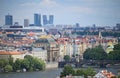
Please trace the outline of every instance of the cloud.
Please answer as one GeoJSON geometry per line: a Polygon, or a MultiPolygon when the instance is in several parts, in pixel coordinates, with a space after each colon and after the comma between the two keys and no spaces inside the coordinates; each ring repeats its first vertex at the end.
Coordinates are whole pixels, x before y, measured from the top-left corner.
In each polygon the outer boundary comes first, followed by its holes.
{"type": "Polygon", "coordinates": [[[57,6],[57,3],[53,0],[42,0],[40,4],[40,5],[46,7],[44,6],[49,6],[54,7],[52,6],[57,6]]]}
{"type": "Polygon", "coordinates": [[[34,6],[38,3],[34,3],[30,2],[32,3],[28,2],[29,3],[24,3],[20,5],[24,7],[27,6],[34,6]]]}
{"type": "Polygon", "coordinates": [[[25,6],[23,7],[27,6],[31,6],[35,7],[33,6],[42,7],[53,7],[59,5],[54,1],[56,0],[43,0],[37,3],[35,2],[29,2],[21,4],[21,6],[25,6]]]}
{"type": "Polygon", "coordinates": [[[35,10],[40,9],[42,11],[46,10],[46,11],[50,12],[51,11],[55,13],[57,12],[58,14],[63,13],[61,14],[66,13],[70,13],[68,12],[77,13],[93,13],[93,9],[88,7],[77,5],[65,5],[61,4],[58,2],[54,0],[43,0],[37,3],[35,2],[30,2],[21,4],[21,6],[25,7],[29,7],[30,8],[31,7],[33,9],[37,9],[35,10]]]}
{"type": "Polygon", "coordinates": [[[72,6],[68,8],[74,12],[81,13],[90,13],[88,14],[93,13],[94,10],[91,8],[79,6],[72,6]]]}
{"type": "MultiPolygon", "coordinates": [[[[23,1],[23,3],[19,4],[14,8],[10,9],[10,13],[13,13],[14,17],[18,18],[19,19],[23,22],[23,18],[27,18],[31,20],[30,21],[32,20],[32,23],[34,19],[33,18],[33,14],[36,13],[40,13],[41,15],[45,14],[48,15],[53,14],[55,17],[55,22],[60,23],[73,23],[77,21],[84,22],[85,22],[85,25],[87,21],[86,21],[87,19],[89,24],[90,22],[89,20],[93,19],[91,20],[95,21],[98,20],[98,21],[102,19],[103,20],[107,18],[108,21],[108,19],[112,20],[111,18],[115,19],[120,16],[119,13],[120,13],[119,8],[120,8],[119,6],[119,2],[117,0],[113,2],[113,0],[105,0],[107,1],[101,0],[39,0],[33,1],[35,0],[30,0],[29,2],[29,0],[26,2],[23,1]],[[19,9],[16,9],[17,8],[19,9]],[[28,15],[25,15],[26,14],[28,15]],[[78,19],[79,18],[81,19],[78,19]]],[[[13,6],[9,6],[11,7],[15,6],[13,4],[13,6]]],[[[4,11],[6,12],[5,9],[4,11]]]]}

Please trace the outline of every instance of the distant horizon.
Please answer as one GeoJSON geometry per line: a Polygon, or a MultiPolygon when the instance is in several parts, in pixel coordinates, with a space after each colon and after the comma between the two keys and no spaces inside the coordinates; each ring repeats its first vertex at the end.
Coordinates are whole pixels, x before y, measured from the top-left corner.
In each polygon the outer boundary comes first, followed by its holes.
{"type": "MultiPolygon", "coordinates": [[[[24,19],[29,19],[30,24],[34,24],[34,14],[37,13],[41,14],[42,15],[54,15],[54,25],[60,25],[58,24],[67,25],[74,25],[79,22],[80,26],[92,26],[94,23],[97,26],[116,26],[117,23],[120,23],[120,4],[119,6],[120,0],[63,0],[65,1],[57,0],[35,0],[37,1],[29,0],[16,0],[18,1],[13,0],[9,1],[10,0],[1,0],[0,3],[0,8],[1,12],[0,17],[0,25],[4,25],[5,23],[5,15],[9,14],[8,13],[13,16],[13,23],[15,22],[19,22],[20,25],[24,25],[24,19]]],[[[44,20],[40,21],[43,22],[43,21],[44,20]]],[[[42,24],[43,26],[43,23],[42,24]]]]}

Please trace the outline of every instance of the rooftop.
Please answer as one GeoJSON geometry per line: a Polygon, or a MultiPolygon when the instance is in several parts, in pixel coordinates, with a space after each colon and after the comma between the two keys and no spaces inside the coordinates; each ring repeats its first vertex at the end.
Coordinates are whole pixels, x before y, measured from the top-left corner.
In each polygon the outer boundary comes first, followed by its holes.
{"type": "Polygon", "coordinates": [[[25,53],[26,52],[21,52],[13,51],[15,52],[4,51],[0,51],[0,55],[20,55],[25,53]]]}

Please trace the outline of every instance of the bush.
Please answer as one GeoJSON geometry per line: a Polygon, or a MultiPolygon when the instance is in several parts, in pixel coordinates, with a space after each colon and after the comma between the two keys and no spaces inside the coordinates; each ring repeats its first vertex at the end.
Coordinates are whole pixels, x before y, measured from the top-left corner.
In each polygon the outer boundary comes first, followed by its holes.
{"type": "Polygon", "coordinates": [[[18,59],[14,62],[13,66],[14,64],[13,69],[14,67],[14,71],[21,70],[21,68],[22,60],[18,59]]]}
{"type": "Polygon", "coordinates": [[[96,73],[96,71],[92,68],[87,68],[86,71],[89,77],[90,76],[94,76],[96,73]]]}
{"type": "Polygon", "coordinates": [[[70,56],[69,55],[65,55],[64,58],[65,61],[69,61],[70,60],[70,56]]]}
{"type": "Polygon", "coordinates": [[[13,69],[11,65],[6,65],[5,68],[5,72],[9,72],[13,71],[13,69]]]}
{"type": "Polygon", "coordinates": [[[36,70],[44,70],[45,69],[45,65],[44,61],[40,60],[42,59],[34,58],[33,61],[34,64],[33,69],[36,70]]]}
{"type": "Polygon", "coordinates": [[[84,70],[84,74],[85,78],[87,78],[89,76],[93,76],[97,73],[96,72],[95,70],[91,68],[86,68],[88,69],[84,70]]]}
{"type": "Polygon", "coordinates": [[[9,61],[4,59],[0,59],[0,68],[4,68],[5,66],[9,64],[9,61]]]}
{"type": "Polygon", "coordinates": [[[24,58],[26,59],[23,59],[21,63],[22,63],[21,66],[22,70],[23,69],[25,68],[28,72],[28,70],[30,66],[30,61],[29,63],[28,59],[24,58]]]}
{"type": "Polygon", "coordinates": [[[26,68],[27,66],[28,71],[37,70],[44,70],[45,68],[45,64],[43,60],[36,58],[33,57],[29,55],[26,55],[24,59],[27,59],[25,60],[24,60],[23,64],[24,64],[23,68],[24,66],[26,68]]]}
{"type": "Polygon", "coordinates": [[[33,57],[29,55],[27,55],[23,58],[25,59],[17,59],[13,64],[13,59],[11,58],[8,60],[0,59],[0,69],[6,70],[4,71],[6,72],[10,72],[14,70],[16,73],[16,71],[19,72],[24,69],[26,69],[28,71],[32,71],[36,70],[34,71],[38,70],[36,71],[45,70],[45,64],[43,60],[36,58],[33,57]]]}
{"type": "Polygon", "coordinates": [[[83,76],[85,74],[83,69],[80,69],[76,70],[76,76],[83,76]]]}
{"type": "Polygon", "coordinates": [[[69,74],[74,75],[75,75],[75,71],[74,70],[70,65],[66,65],[63,70],[63,72],[61,72],[61,77],[63,77],[67,75],[71,75],[69,74]]]}
{"type": "Polygon", "coordinates": [[[72,74],[70,75],[74,76],[84,76],[84,78],[87,78],[89,76],[94,76],[96,74],[95,70],[91,68],[83,69],[77,69],[76,71],[69,65],[68,65],[64,67],[63,72],[62,71],[60,76],[62,77],[66,77],[64,76],[72,74]]]}

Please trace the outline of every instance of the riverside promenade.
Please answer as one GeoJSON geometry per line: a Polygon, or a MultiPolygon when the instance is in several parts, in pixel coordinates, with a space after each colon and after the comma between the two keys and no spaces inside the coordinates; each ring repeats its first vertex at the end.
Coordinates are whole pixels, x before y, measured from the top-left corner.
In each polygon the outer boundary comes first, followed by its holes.
{"type": "Polygon", "coordinates": [[[46,63],[46,69],[51,69],[58,68],[58,62],[50,62],[46,63]]]}

